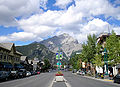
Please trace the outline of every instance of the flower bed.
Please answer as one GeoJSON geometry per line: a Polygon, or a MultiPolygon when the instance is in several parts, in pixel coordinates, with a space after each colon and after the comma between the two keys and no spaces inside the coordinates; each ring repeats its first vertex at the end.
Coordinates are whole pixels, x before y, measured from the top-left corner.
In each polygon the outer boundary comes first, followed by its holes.
{"type": "Polygon", "coordinates": [[[62,72],[60,71],[59,71],[54,75],[57,76],[63,76],[62,72]]]}
{"type": "Polygon", "coordinates": [[[61,71],[59,71],[54,75],[56,76],[55,79],[57,82],[63,82],[64,80],[64,79],[63,75],[61,71]]]}

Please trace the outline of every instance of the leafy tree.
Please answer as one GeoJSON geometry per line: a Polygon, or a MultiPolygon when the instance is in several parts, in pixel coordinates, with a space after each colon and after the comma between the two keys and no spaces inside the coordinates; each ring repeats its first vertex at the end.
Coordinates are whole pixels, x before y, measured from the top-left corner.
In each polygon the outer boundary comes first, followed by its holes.
{"type": "Polygon", "coordinates": [[[93,58],[94,59],[96,52],[96,45],[97,39],[94,33],[92,36],[90,35],[86,38],[88,38],[87,44],[83,44],[82,48],[83,46],[82,54],[84,58],[84,61],[87,62],[92,62],[93,58]]]}
{"type": "Polygon", "coordinates": [[[42,67],[43,70],[48,70],[51,66],[51,65],[48,59],[46,57],[44,60],[44,65],[42,67]]]}
{"type": "Polygon", "coordinates": [[[120,64],[120,38],[115,35],[117,34],[113,31],[112,30],[112,35],[109,36],[106,40],[106,45],[105,46],[107,50],[107,52],[109,56],[108,61],[110,61],[109,64],[114,65],[118,64],[119,62],[120,64]]]}
{"type": "Polygon", "coordinates": [[[99,67],[104,65],[102,55],[101,51],[103,50],[101,50],[102,46],[98,43],[96,47],[96,54],[93,60],[92,60],[94,65],[99,67]]]}

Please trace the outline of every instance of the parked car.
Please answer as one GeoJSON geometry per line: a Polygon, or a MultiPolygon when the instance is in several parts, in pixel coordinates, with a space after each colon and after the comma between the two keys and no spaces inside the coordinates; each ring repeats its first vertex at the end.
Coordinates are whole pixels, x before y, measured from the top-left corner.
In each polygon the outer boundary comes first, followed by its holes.
{"type": "Polygon", "coordinates": [[[40,71],[37,71],[37,74],[40,74],[40,71]]]}
{"type": "Polygon", "coordinates": [[[79,75],[83,75],[84,77],[85,73],[86,72],[79,70],[78,70],[77,73],[79,75]]]}
{"type": "Polygon", "coordinates": [[[78,70],[76,73],[79,75],[81,71],[82,70],[78,70]]]}
{"type": "Polygon", "coordinates": [[[24,69],[20,69],[18,72],[18,76],[19,78],[24,77],[26,77],[26,70],[24,69]]]}
{"type": "Polygon", "coordinates": [[[73,69],[72,73],[76,73],[77,71],[77,69],[73,69]]]}
{"type": "Polygon", "coordinates": [[[31,73],[31,75],[35,75],[36,74],[35,71],[30,71],[31,73]]]}
{"type": "Polygon", "coordinates": [[[118,74],[113,78],[114,82],[115,83],[119,83],[120,85],[120,74],[118,74]]]}
{"type": "Polygon", "coordinates": [[[31,72],[27,71],[26,72],[26,76],[31,76],[31,72]]]}
{"type": "Polygon", "coordinates": [[[10,71],[10,76],[9,77],[10,79],[14,79],[18,78],[18,71],[10,71]]]}
{"type": "Polygon", "coordinates": [[[8,80],[10,73],[11,72],[5,71],[0,71],[0,80],[8,80]]]}

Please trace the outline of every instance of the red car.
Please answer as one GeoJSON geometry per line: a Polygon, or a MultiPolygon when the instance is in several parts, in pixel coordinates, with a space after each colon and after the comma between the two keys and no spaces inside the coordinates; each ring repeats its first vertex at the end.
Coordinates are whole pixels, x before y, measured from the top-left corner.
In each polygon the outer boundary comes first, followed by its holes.
{"type": "Polygon", "coordinates": [[[40,71],[37,71],[37,74],[40,74],[40,71]]]}

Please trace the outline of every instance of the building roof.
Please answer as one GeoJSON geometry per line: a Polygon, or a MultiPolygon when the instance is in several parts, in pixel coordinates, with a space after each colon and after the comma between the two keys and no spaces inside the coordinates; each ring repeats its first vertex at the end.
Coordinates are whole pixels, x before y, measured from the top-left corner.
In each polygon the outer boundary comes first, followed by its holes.
{"type": "Polygon", "coordinates": [[[11,50],[11,49],[14,44],[15,43],[0,43],[0,47],[5,48],[3,49],[11,50]]]}
{"type": "MultiPolygon", "coordinates": [[[[5,49],[11,51],[11,50],[14,45],[14,43],[0,43],[0,47],[5,49]]],[[[15,51],[17,54],[21,55],[23,54],[19,52],[15,50],[15,51]]]]}
{"type": "Polygon", "coordinates": [[[17,51],[15,52],[18,54],[23,55],[23,54],[17,51]]]}
{"type": "Polygon", "coordinates": [[[30,60],[28,60],[29,64],[31,64],[32,60],[28,59],[30,60]]]}
{"type": "Polygon", "coordinates": [[[20,60],[21,59],[23,61],[25,61],[27,57],[28,56],[21,56],[20,60]]]}

